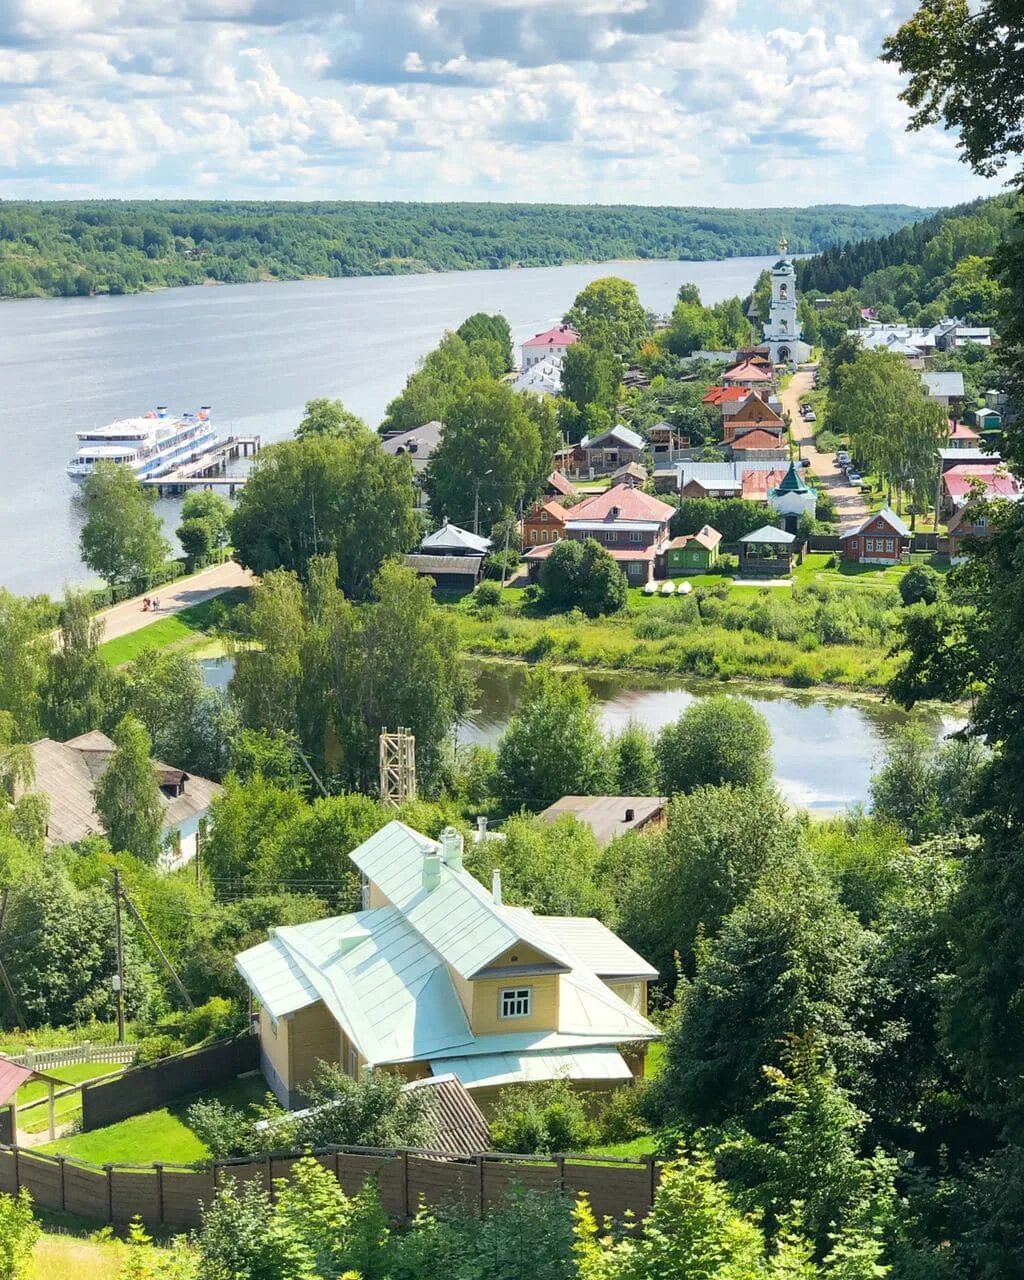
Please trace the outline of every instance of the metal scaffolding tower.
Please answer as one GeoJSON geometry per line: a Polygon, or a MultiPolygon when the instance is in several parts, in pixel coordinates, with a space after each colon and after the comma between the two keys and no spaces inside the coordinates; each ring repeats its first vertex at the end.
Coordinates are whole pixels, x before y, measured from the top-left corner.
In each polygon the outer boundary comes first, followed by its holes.
{"type": "Polygon", "coordinates": [[[415,736],[406,728],[400,727],[393,734],[385,728],[380,735],[380,788],[381,800],[386,806],[397,807],[416,797],[415,736]]]}

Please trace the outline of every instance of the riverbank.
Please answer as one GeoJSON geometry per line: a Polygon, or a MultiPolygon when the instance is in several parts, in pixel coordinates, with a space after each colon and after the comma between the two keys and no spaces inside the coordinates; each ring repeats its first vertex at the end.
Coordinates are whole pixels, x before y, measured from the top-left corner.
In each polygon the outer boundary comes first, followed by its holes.
{"type": "Polygon", "coordinates": [[[736,585],[721,574],[694,578],[690,595],[669,597],[649,596],[630,588],[626,610],[593,620],[579,612],[549,613],[528,588],[507,588],[498,606],[478,606],[470,595],[446,602],[467,655],[532,662],[542,660],[589,670],[627,671],[658,676],[679,675],[780,685],[790,688],[881,693],[895,673],[898,661],[890,655],[897,633],[901,603],[897,588],[903,569],[863,570],[861,566],[832,566],[830,555],[809,555],[795,572],[791,586],[736,585]]]}

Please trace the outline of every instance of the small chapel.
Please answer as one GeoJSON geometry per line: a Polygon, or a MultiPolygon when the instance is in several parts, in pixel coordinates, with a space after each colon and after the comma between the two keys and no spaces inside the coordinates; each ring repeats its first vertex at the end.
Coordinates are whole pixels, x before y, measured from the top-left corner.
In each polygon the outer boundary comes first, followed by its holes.
{"type": "Polygon", "coordinates": [[[780,257],[771,270],[771,299],[769,319],[764,328],[764,339],[774,364],[793,366],[811,359],[812,347],[801,338],[802,331],[797,312],[796,270],[788,251],[787,241],[783,238],[779,243],[780,257]]]}

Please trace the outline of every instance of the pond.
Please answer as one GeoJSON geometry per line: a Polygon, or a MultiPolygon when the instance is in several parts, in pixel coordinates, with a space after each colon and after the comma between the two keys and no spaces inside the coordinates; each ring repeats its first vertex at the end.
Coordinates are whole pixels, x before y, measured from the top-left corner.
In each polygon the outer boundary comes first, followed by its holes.
{"type": "MultiPolygon", "coordinates": [[[[886,740],[901,726],[916,722],[936,739],[963,726],[953,712],[928,708],[909,713],[879,699],[846,697],[696,679],[657,679],[605,672],[584,672],[584,677],[599,705],[601,722],[606,731],[620,731],[632,717],[654,732],[678,717],[696,698],[723,691],[742,694],[765,716],[772,734],[775,777],[780,790],[793,804],[823,816],[868,803],[870,778],[884,752],[886,740]]],[[[528,668],[520,664],[471,662],[478,688],[474,707],[457,731],[457,743],[495,744],[523,694],[528,668]]],[[[234,665],[229,657],[204,660],[207,683],[226,691],[234,665]]]]}
{"type": "MultiPolygon", "coordinates": [[[[584,672],[584,678],[599,705],[601,723],[606,731],[617,732],[632,718],[654,732],[677,718],[697,698],[724,691],[742,694],[766,719],[772,734],[775,777],[780,790],[794,805],[825,815],[868,802],[870,777],[884,753],[886,740],[901,726],[915,721],[936,739],[962,726],[963,720],[931,708],[908,713],[879,699],[835,696],[680,677],[655,679],[608,672],[584,672]]],[[[494,745],[523,694],[528,668],[513,663],[472,663],[478,690],[474,708],[458,731],[458,742],[494,745]]]]}

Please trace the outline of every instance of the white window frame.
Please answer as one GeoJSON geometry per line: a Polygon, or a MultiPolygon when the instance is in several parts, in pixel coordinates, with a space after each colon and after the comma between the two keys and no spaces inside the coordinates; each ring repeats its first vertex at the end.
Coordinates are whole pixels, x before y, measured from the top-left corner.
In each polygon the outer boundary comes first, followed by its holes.
{"type": "Polygon", "coordinates": [[[639,531],[630,531],[630,539],[631,543],[643,543],[643,533],[639,531]]]}
{"type": "Polygon", "coordinates": [[[349,1045],[347,1056],[347,1074],[354,1079],[358,1078],[358,1052],[353,1046],[349,1045]]]}
{"type": "Polygon", "coordinates": [[[499,993],[498,1017],[502,1020],[524,1018],[529,1018],[532,1013],[532,987],[514,987],[501,989],[499,993]]]}
{"type": "Polygon", "coordinates": [[[865,553],[874,553],[874,538],[865,538],[865,553]]]}
{"type": "Polygon", "coordinates": [[[886,552],[891,554],[894,550],[894,541],[891,537],[886,540],[886,552]]]}

